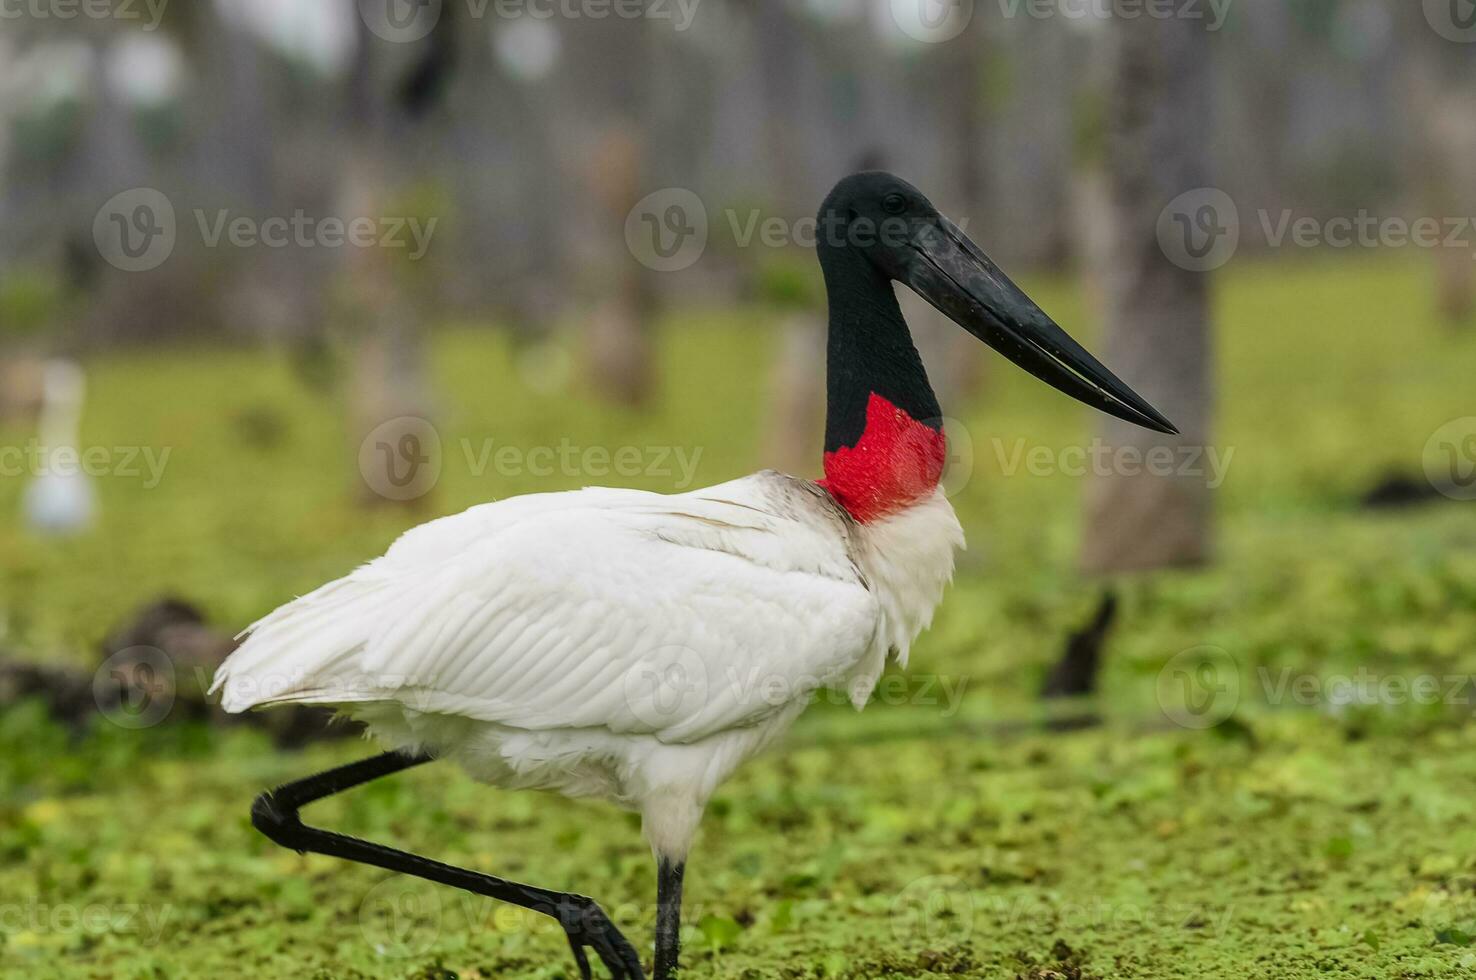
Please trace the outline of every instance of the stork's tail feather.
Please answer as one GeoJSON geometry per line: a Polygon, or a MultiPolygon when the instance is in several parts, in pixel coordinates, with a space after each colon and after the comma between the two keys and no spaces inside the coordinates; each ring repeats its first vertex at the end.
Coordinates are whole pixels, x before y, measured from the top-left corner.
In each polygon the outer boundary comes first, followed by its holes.
{"type": "Polygon", "coordinates": [[[234,714],[254,707],[285,702],[350,703],[381,698],[384,680],[366,677],[360,666],[367,641],[390,604],[384,578],[372,574],[372,565],[328,584],[270,613],[244,631],[245,640],[216,671],[209,693],[220,692],[223,709],[234,714]]]}

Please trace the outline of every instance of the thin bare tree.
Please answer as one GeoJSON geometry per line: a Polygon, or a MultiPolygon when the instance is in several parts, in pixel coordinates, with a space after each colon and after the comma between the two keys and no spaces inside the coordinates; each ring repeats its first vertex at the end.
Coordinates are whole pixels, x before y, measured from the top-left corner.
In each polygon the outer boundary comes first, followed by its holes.
{"type": "Polygon", "coordinates": [[[1201,22],[1184,18],[1155,19],[1126,16],[1132,0],[1115,0],[1119,7],[1107,26],[1110,70],[1105,151],[1108,233],[1100,277],[1104,308],[1103,360],[1131,386],[1141,392],[1181,428],[1181,436],[1164,436],[1103,415],[1099,428],[1113,464],[1091,478],[1087,490],[1082,566],[1092,572],[1134,571],[1203,563],[1211,553],[1211,497],[1204,477],[1181,473],[1179,466],[1147,465],[1153,458],[1179,460],[1178,446],[1205,446],[1211,421],[1211,331],[1207,276],[1169,260],[1157,237],[1158,222],[1165,206],[1185,192],[1208,184],[1211,91],[1210,42],[1201,22]]]}
{"type": "MultiPolygon", "coordinates": [[[[764,146],[768,165],[766,198],[777,213],[792,221],[803,215],[800,193],[806,169],[804,128],[793,93],[800,87],[807,32],[797,13],[781,0],[765,0],[745,7],[758,51],[764,146]]],[[[777,358],[770,380],[763,453],[765,463],[795,474],[810,474],[816,467],[823,438],[824,413],[823,390],[814,380],[824,375],[826,328],[819,304],[795,303],[782,312],[778,324],[777,358]]],[[[763,260],[749,256],[750,264],[764,265],[763,260]]],[[[813,256],[804,256],[802,261],[813,262],[813,256]]]]}
{"type": "MultiPolygon", "coordinates": [[[[1419,4],[1405,4],[1400,14],[1401,94],[1411,113],[1409,139],[1402,143],[1409,177],[1423,213],[1442,219],[1470,215],[1476,203],[1476,113],[1471,106],[1472,61],[1467,46],[1445,39],[1429,28],[1419,4]]],[[[1443,246],[1434,249],[1437,311],[1453,326],[1466,325],[1476,311],[1476,265],[1468,242],[1465,247],[1443,246]]]]}
{"type": "MultiPolygon", "coordinates": [[[[986,187],[987,81],[988,37],[984,30],[985,18],[973,17],[959,35],[946,42],[923,76],[947,95],[943,129],[948,211],[958,216],[972,234],[988,236],[984,208],[986,187]]],[[[954,323],[909,291],[901,290],[898,297],[944,413],[963,414],[963,404],[979,385],[986,360],[981,354],[976,340],[958,330],[954,323]]]]}
{"type": "MultiPolygon", "coordinates": [[[[385,446],[417,446],[423,422],[433,411],[427,378],[427,332],[424,316],[407,287],[415,275],[405,255],[390,248],[348,249],[341,272],[337,314],[355,336],[350,404],[350,440],[356,452],[371,433],[385,446]]],[[[385,47],[356,16],[357,42],[347,84],[349,135],[338,208],[344,216],[386,216],[409,205],[406,180],[396,178],[394,144],[416,120],[430,111],[442,96],[454,57],[454,29],[448,8],[425,43],[424,51],[398,85],[388,84],[378,56],[385,47]]],[[[389,494],[369,480],[361,497],[366,502],[416,505],[418,496],[389,494]]]]}

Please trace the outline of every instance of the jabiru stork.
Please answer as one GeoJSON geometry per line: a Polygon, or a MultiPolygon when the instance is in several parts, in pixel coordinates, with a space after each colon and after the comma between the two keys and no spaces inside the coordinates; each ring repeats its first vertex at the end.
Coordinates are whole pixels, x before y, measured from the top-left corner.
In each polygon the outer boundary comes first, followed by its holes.
{"type": "Polygon", "coordinates": [[[433,759],[448,759],[486,784],[607,800],[639,814],[658,869],[654,976],[669,980],[677,969],[682,881],[690,844],[711,794],[738,766],[784,733],[821,688],[842,689],[861,708],[891,656],[903,663],[949,583],[964,534],[939,485],[946,450],[940,411],[893,292],[903,282],[969,332],[1040,379],[1091,406],[1156,431],[1177,432],[1170,422],[1065,333],[916,188],[891,174],[872,171],[843,178],[820,205],[816,238],[828,298],[827,415],[823,478],[817,482],[771,471],[675,496],[604,487],[524,496],[481,505],[412,529],[375,560],[265,616],[218,672],[213,685],[228,712],[279,703],[325,703],[364,723],[387,752],[263,792],[251,808],[254,825],[277,843],[429,879],[548,914],[564,929],[583,978],[591,978],[587,946],[616,978],[644,978],[641,958],[593,900],[450,865],[301,823],[299,809],[310,802],[433,759]]]}

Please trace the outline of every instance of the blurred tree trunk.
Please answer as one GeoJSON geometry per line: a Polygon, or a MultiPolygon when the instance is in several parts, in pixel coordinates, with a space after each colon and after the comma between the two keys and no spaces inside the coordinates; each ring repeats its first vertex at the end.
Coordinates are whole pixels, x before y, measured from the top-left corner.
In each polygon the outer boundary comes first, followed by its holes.
{"type": "Polygon", "coordinates": [[[769,413],[762,459],[763,465],[796,475],[817,474],[822,455],[823,442],[826,345],[826,324],[817,311],[790,311],[778,323],[777,361],[772,368],[768,394],[769,413]]]}
{"type": "MultiPolygon", "coordinates": [[[[272,215],[290,214],[293,204],[282,192],[276,149],[278,132],[286,127],[274,107],[280,80],[265,66],[271,50],[241,19],[217,3],[169,4],[161,24],[187,64],[192,96],[182,102],[191,135],[187,168],[189,194],[218,208],[272,215]]],[[[318,302],[323,286],[317,260],[299,249],[236,250],[229,258],[225,278],[210,290],[217,318],[239,333],[253,338],[302,337],[321,329],[322,313],[318,302]]]]}
{"type": "MultiPolygon", "coordinates": [[[[84,244],[83,251],[90,259],[93,252],[93,223],[98,205],[120,190],[151,185],[151,166],[134,110],[109,74],[109,61],[120,32],[108,27],[92,27],[83,35],[90,49],[86,116],[76,148],[65,163],[68,185],[63,199],[68,210],[67,221],[84,244]]],[[[160,312],[160,296],[151,279],[118,270],[104,263],[92,263],[91,296],[80,302],[73,340],[87,341],[107,336],[147,336],[160,312]]]]}
{"type": "Polygon", "coordinates": [[[1151,474],[1143,463],[1150,451],[1171,452],[1175,473],[1180,456],[1173,447],[1206,445],[1211,412],[1210,373],[1211,343],[1206,276],[1175,266],[1160,249],[1156,230],[1161,209],[1180,193],[1207,185],[1211,101],[1210,42],[1200,22],[1183,18],[1156,19],[1116,16],[1109,23],[1111,79],[1106,114],[1105,170],[1111,235],[1105,252],[1103,361],[1129,385],[1144,395],[1183,430],[1179,437],[1161,435],[1107,416],[1099,416],[1101,438],[1111,450],[1109,473],[1093,475],[1087,487],[1082,565],[1091,572],[1131,571],[1198,564],[1208,560],[1211,544],[1211,498],[1203,476],[1151,474]]]}
{"type": "MultiPolygon", "coordinates": [[[[403,293],[403,255],[384,247],[343,248],[337,312],[353,342],[349,399],[351,452],[357,461],[362,442],[373,432],[377,440],[393,447],[417,438],[421,428],[416,419],[428,419],[431,407],[426,377],[425,324],[403,293]]],[[[382,43],[369,30],[362,18],[355,16],[357,42],[347,82],[349,128],[337,208],[344,220],[389,215],[393,210],[390,141],[396,114],[400,109],[383,72],[378,71],[376,51],[382,43]]],[[[360,497],[365,503],[416,506],[418,497],[388,497],[366,476],[360,497]]],[[[443,22],[436,30],[449,29],[443,22]]]]}
{"type": "Polygon", "coordinates": [[[661,30],[647,18],[623,24],[628,41],[626,69],[608,80],[618,96],[615,120],[601,135],[588,172],[593,198],[604,219],[600,225],[607,252],[605,281],[598,283],[594,311],[585,323],[584,356],[592,389],[607,401],[633,408],[646,406],[656,386],[656,351],[652,332],[658,313],[657,273],[643,265],[629,251],[623,234],[627,215],[642,197],[666,186],[669,175],[662,165],[662,126],[658,107],[663,87],[673,85],[661,30]]]}
{"type": "MultiPolygon", "coordinates": [[[[951,47],[956,89],[949,102],[953,109],[951,152],[958,190],[958,213],[976,235],[984,233],[989,188],[987,167],[989,123],[992,95],[990,88],[990,60],[993,54],[983,18],[973,18],[951,47]]],[[[974,338],[955,328],[950,331],[951,345],[949,360],[949,401],[939,401],[945,411],[963,412],[963,403],[975,394],[984,380],[987,361],[974,338]]]]}
{"type": "MultiPolygon", "coordinates": [[[[1406,165],[1423,214],[1443,218],[1471,215],[1476,207],[1476,110],[1472,109],[1470,91],[1473,78],[1469,53],[1430,30],[1417,3],[1404,11],[1401,37],[1403,102],[1412,108],[1413,121],[1406,150],[1406,165]]],[[[1476,311],[1476,263],[1468,242],[1464,247],[1437,247],[1432,249],[1436,287],[1435,304],[1439,313],[1453,326],[1467,325],[1476,311]]]]}
{"type": "MultiPolygon", "coordinates": [[[[560,153],[558,134],[572,129],[551,80],[528,77],[508,67],[478,35],[463,39],[469,91],[477,93],[476,105],[458,105],[454,126],[470,128],[455,141],[455,155],[478,152],[478,147],[465,145],[491,131],[493,140],[502,126],[516,135],[517,159],[523,164],[514,177],[518,200],[541,220],[517,221],[516,258],[496,263],[503,268],[490,276],[489,289],[521,342],[542,343],[553,336],[579,298],[567,285],[577,279],[577,265],[566,252],[571,238],[586,231],[578,213],[590,210],[567,181],[573,175],[566,161],[573,153],[560,153]]],[[[483,256],[507,250],[508,222],[474,222],[457,240],[475,245],[483,256]]],[[[511,202],[499,201],[487,203],[501,214],[511,202]]],[[[458,206],[468,210],[480,204],[462,199],[458,206]]],[[[493,22],[492,32],[505,31],[509,24],[493,22]]],[[[559,37],[559,28],[545,23],[546,30],[559,37]]]]}
{"type": "Polygon", "coordinates": [[[263,72],[261,43],[250,31],[224,17],[217,3],[196,3],[170,9],[169,25],[199,87],[190,103],[193,145],[197,158],[192,168],[201,181],[201,188],[228,207],[274,207],[273,120],[267,98],[269,80],[263,72]]]}
{"type": "MultiPolygon", "coordinates": [[[[805,215],[805,206],[797,197],[806,183],[804,128],[795,118],[799,108],[793,95],[800,88],[805,32],[784,2],[760,0],[747,6],[760,61],[763,135],[768,165],[766,197],[776,214],[792,222],[805,215]]],[[[772,368],[763,450],[764,464],[798,475],[816,472],[823,443],[824,417],[825,324],[821,310],[790,310],[778,323],[777,363],[772,368]]],[[[762,256],[748,255],[748,266],[756,268],[762,265],[762,256]]]]}
{"type": "Polygon", "coordinates": [[[1086,58],[1079,68],[1081,81],[1072,93],[1073,169],[1070,178],[1070,194],[1072,221],[1070,232],[1087,315],[1100,323],[1107,317],[1106,281],[1115,233],[1106,167],[1106,119],[1107,103],[1104,93],[1111,87],[1113,70],[1109,53],[1109,39],[1094,33],[1086,50],[1086,58]]]}
{"type": "MultiPolygon", "coordinates": [[[[988,238],[989,232],[984,221],[986,138],[988,43],[982,29],[983,18],[973,18],[960,35],[947,43],[938,61],[936,85],[947,94],[944,137],[949,171],[951,207],[946,208],[969,234],[988,238]]],[[[983,376],[985,362],[979,342],[909,290],[899,290],[901,304],[943,413],[964,413],[963,405],[977,389],[983,376]]]]}
{"type": "MultiPolygon", "coordinates": [[[[19,341],[10,335],[9,325],[0,323],[0,425],[13,424],[30,415],[39,404],[39,372],[35,363],[19,355],[19,341]]],[[[11,186],[10,156],[12,117],[21,95],[14,67],[16,40],[9,36],[0,37],[0,188],[11,186]]],[[[0,227],[13,227],[13,218],[8,212],[8,195],[0,192],[0,227]]],[[[9,255],[0,251],[0,284],[6,279],[9,255]]]]}
{"type": "Polygon", "coordinates": [[[585,322],[584,353],[586,368],[593,389],[606,400],[635,409],[645,405],[654,385],[654,349],[650,329],[656,310],[653,273],[632,256],[624,244],[623,231],[627,214],[643,195],[643,137],[637,125],[627,121],[606,130],[595,150],[589,174],[596,203],[604,219],[601,225],[608,240],[608,276],[598,284],[594,309],[585,322]]]}

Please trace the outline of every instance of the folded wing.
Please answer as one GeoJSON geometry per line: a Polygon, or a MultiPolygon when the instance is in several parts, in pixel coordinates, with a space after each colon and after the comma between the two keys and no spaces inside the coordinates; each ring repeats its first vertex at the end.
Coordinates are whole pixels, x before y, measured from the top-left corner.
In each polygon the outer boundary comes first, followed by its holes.
{"type": "Polygon", "coordinates": [[[227,711],[290,701],[338,704],[397,702],[414,711],[462,716],[524,729],[598,728],[620,733],[650,733],[667,742],[686,742],[762,719],[820,687],[846,685],[858,670],[879,669],[877,604],[848,556],[845,522],[826,499],[792,478],[766,473],[690,494],[672,495],[598,489],[515,498],[433,522],[407,533],[386,555],[276,611],[257,624],[215,678],[227,711]]]}

